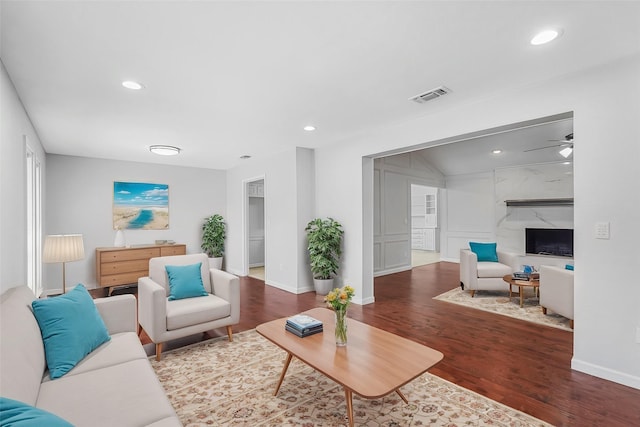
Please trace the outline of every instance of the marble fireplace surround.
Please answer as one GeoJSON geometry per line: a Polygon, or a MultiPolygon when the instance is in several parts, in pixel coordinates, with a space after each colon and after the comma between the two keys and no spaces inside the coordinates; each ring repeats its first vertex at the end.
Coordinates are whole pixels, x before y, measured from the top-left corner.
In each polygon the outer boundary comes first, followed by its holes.
{"type": "MultiPolygon", "coordinates": [[[[571,203],[545,205],[541,204],[535,204],[520,206],[507,206],[506,200],[528,200],[573,199],[573,163],[565,164],[565,162],[552,163],[496,169],[494,173],[496,236],[498,246],[504,250],[521,254],[525,254],[525,228],[574,228],[574,209],[571,203]]],[[[538,267],[543,264],[564,266],[566,264],[573,264],[573,258],[547,256],[525,255],[521,257],[522,263],[538,267]]]]}

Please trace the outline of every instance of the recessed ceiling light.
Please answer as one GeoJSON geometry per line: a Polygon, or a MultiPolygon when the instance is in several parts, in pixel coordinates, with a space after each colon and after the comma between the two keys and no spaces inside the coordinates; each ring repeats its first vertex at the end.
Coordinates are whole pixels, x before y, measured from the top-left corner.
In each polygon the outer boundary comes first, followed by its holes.
{"type": "Polygon", "coordinates": [[[169,156],[176,155],[180,153],[181,149],[177,147],[164,145],[153,145],[149,147],[149,149],[152,153],[160,155],[169,156]]]}
{"type": "Polygon", "coordinates": [[[306,131],[311,132],[316,130],[316,127],[311,125],[308,125],[303,128],[306,131]]]}
{"type": "Polygon", "coordinates": [[[135,90],[139,90],[143,88],[144,86],[141,84],[137,82],[133,81],[123,81],[122,84],[122,86],[128,89],[135,90]]]}
{"type": "Polygon", "coordinates": [[[553,29],[549,29],[540,32],[533,37],[530,42],[533,45],[540,45],[548,43],[555,39],[561,34],[560,30],[553,29]]]}
{"type": "Polygon", "coordinates": [[[243,155],[239,157],[241,158],[240,159],[244,160],[249,159],[252,157],[249,155],[243,155]]]}
{"type": "Polygon", "coordinates": [[[490,153],[495,154],[501,154],[502,152],[502,150],[500,149],[495,149],[490,153]]]}

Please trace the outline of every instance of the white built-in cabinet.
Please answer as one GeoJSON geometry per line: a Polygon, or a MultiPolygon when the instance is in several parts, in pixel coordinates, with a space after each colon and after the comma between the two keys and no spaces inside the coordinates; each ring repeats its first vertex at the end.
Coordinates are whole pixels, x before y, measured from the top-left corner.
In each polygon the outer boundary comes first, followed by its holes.
{"type": "Polygon", "coordinates": [[[438,235],[437,230],[438,223],[437,218],[437,189],[412,185],[411,210],[411,245],[412,249],[421,250],[438,250],[438,243],[437,239],[438,235]]]}
{"type": "Polygon", "coordinates": [[[253,267],[264,266],[265,260],[264,214],[264,181],[260,181],[252,182],[247,184],[247,191],[249,198],[249,239],[248,243],[249,251],[249,267],[253,267]]]}

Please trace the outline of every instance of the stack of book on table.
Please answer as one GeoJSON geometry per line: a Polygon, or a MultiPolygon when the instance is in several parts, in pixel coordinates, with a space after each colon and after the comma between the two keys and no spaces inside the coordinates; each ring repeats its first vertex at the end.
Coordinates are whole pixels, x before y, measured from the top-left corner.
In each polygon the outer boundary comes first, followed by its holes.
{"type": "Polygon", "coordinates": [[[291,317],[287,319],[285,326],[286,330],[300,337],[304,337],[318,333],[323,331],[323,325],[321,321],[309,316],[303,314],[299,314],[291,317]]]}

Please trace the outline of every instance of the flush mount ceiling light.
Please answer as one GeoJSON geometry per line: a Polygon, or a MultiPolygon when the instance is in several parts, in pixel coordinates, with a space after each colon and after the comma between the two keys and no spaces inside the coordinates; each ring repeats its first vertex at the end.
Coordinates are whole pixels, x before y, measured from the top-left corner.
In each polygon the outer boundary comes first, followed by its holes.
{"type": "Polygon", "coordinates": [[[316,127],[311,125],[308,125],[303,128],[303,129],[308,132],[311,132],[316,130],[316,127]]]}
{"type": "Polygon", "coordinates": [[[137,82],[133,81],[123,81],[122,84],[122,86],[128,89],[135,90],[141,90],[144,86],[141,84],[137,82]]]}
{"type": "Polygon", "coordinates": [[[243,155],[239,157],[241,158],[239,159],[246,160],[251,158],[251,156],[249,155],[243,155]]]}
{"type": "Polygon", "coordinates": [[[495,155],[503,153],[502,152],[502,150],[500,149],[495,149],[490,152],[495,155]]]}
{"type": "Polygon", "coordinates": [[[561,30],[557,29],[549,29],[542,31],[537,34],[531,39],[530,43],[533,45],[540,45],[548,43],[552,41],[561,35],[561,30]]]}
{"type": "Polygon", "coordinates": [[[160,155],[169,156],[176,155],[180,153],[181,149],[177,147],[165,145],[153,145],[149,147],[149,149],[152,153],[160,155]]]}

